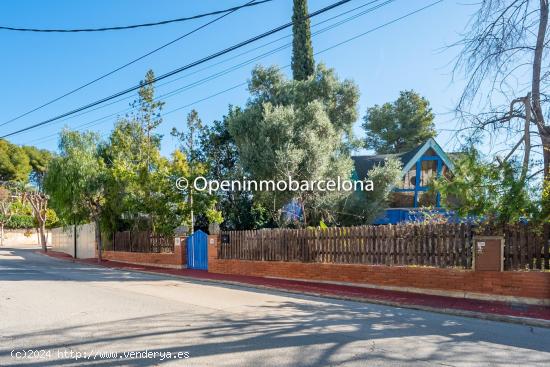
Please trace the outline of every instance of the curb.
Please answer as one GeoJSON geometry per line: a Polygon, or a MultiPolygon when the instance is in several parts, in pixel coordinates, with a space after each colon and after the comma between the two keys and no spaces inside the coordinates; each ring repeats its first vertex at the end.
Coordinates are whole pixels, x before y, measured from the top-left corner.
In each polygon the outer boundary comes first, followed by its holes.
{"type": "Polygon", "coordinates": [[[366,303],[417,310],[463,317],[475,318],[485,320],[510,323],[537,327],[550,328],[550,320],[539,319],[526,317],[495,314],[464,310],[448,308],[438,308],[427,306],[395,302],[364,297],[344,296],[335,294],[314,292],[310,291],[300,291],[272,286],[253,284],[227,280],[205,279],[190,276],[170,274],[161,272],[111,267],[100,264],[92,264],[69,258],[66,259],[53,256],[37,251],[36,253],[58,260],[87,265],[93,267],[100,267],[114,270],[156,275],[176,279],[181,279],[213,284],[222,284],[233,285],[241,287],[258,289],[273,290],[284,293],[305,295],[324,298],[366,303]]]}

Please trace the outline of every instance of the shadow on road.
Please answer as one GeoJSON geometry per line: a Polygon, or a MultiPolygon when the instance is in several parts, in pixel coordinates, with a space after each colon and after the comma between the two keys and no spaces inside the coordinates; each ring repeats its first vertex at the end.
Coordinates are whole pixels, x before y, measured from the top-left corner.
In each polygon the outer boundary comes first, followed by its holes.
{"type": "MultiPolygon", "coordinates": [[[[512,365],[507,350],[514,347],[514,359],[525,365],[544,365],[548,360],[550,330],[480,320],[476,320],[375,305],[295,295],[285,295],[289,301],[268,303],[258,307],[258,315],[224,312],[208,309],[201,313],[176,312],[157,314],[151,309],[151,316],[117,319],[113,321],[46,329],[28,333],[13,333],[0,339],[25,349],[57,351],[70,350],[88,354],[95,351],[119,353],[116,358],[76,359],[71,358],[23,360],[17,361],[20,366],[155,366],[177,361],[173,359],[147,358],[133,359],[124,357],[123,352],[147,350],[152,353],[189,352],[189,364],[208,362],[214,365],[241,365],[243,357],[250,366],[270,365],[321,366],[344,364],[369,365],[389,364],[460,365],[512,365]],[[37,343],[36,339],[50,341],[37,343]]],[[[93,270],[94,282],[166,279],[152,275],[139,274],[36,258],[32,252],[17,251],[0,257],[0,281],[21,280],[50,280],[91,281],[82,274],[93,270]],[[34,265],[30,269],[18,263],[30,257],[34,265]],[[63,271],[71,274],[64,278],[63,271]]],[[[10,357],[11,350],[0,344],[0,361],[16,362],[10,357]]],[[[275,291],[246,289],[246,291],[281,295],[275,291]]],[[[244,289],[220,284],[219,288],[244,289]]]]}
{"type": "Polygon", "coordinates": [[[41,254],[36,253],[36,249],[24,249],[0,248],[0,281],[91,281],[89,273],[93,273],[93,281],[97,282],[120,281],[137,281],[163,279],[157,276],[124,271],[119,271],[102,267],[76,263],[62,259],[47,257],[41,254]]]}

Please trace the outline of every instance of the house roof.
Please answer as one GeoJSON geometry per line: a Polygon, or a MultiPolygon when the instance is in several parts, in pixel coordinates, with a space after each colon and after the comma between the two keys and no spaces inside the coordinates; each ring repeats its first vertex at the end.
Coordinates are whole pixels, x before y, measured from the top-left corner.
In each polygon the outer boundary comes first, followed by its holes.
{"type": "Polygon", "coordinates": [[[366,155],[351,157],[354,162],[355,172],[358,179],[363,179],[367,177],[369,171],[376,165],[384,165],[386,160],[390,158],[398,159],[402,164],[403,167],[402,172],[403,175],[411,169],[412,167],[428,149],[432,148],[452,172],[454,165],[452,161],[433,138],[429,138],[431,139],[409,151],[400,153],[392,154],[366,155]]]}

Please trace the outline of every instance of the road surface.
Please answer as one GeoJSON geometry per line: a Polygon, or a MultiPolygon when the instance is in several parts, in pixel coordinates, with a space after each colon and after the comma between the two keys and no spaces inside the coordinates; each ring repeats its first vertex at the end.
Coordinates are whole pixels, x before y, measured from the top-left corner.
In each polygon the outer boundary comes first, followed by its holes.
{"type": "Polygon", "coordinates": [[[451,316],[407,309],[305,296],[195,281],[179,280],[167,277],[88,266],[45,257],[30,250],[16,249],[0,249],[0,366],[19,365],[30,366],[308,366],[548,366],[550,359],[550,329],[451,316]]]}

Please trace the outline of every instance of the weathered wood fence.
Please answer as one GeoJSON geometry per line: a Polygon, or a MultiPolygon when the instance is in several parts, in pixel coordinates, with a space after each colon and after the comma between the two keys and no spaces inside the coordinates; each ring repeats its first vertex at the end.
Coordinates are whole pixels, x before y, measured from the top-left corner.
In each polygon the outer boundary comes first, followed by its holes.
{"type": "Polygon", "coordinates": [[[174,252],[174,238],[171,236],[166,236],[152,233],[148,231],[123,231],[114,233],[110,241],[106,241],[105,248],[106,250],[115,251],[140,252],[149,253],[167,253],[174,252]]]}
{"type": "MultiPolygon", "coordinates": [[[[550,270],[550,225],[546,225],[542,228],[534,228],[526,223],[519,225],[507,225],[503,230],[505,239],[504,256],[504,266],[505,270],[550,270]]],[[[490,229],[488,234],[499,233],[496,229],[490,229]]]]}
{"type": "MultiPolygon", "coordinates": [[[[221,233],[221,245],[218,254],[219,258],[262,261],[288,261],[330,263],[404,265],[470,268],[472,256],[472,239],[475,234],[475,227],[463,224],[429,224],[425,225],[411,224],[350,227],[319,229],[268,229],[245,231],[229,231],[221,233]]],[[[532,269],[550,269],[549,242],[548,228],[542,232],[532,231],[528,225],[519,225],[505,227],[505,270],[532,269]]]]}

